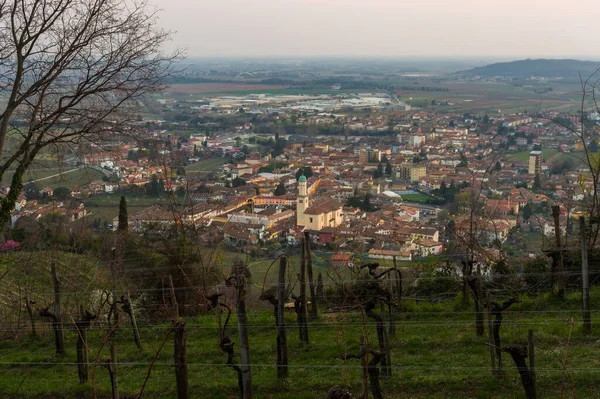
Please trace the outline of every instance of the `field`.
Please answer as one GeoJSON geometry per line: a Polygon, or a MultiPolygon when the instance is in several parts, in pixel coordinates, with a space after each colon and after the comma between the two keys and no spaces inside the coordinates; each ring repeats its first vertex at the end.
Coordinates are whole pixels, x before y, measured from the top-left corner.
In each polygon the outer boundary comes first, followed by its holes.
{"type": "MultiPolygon", "coordinates": [[[[381,380],[384,398],[524,398],[519,376],[509,355],[503,355],[504,375],[500,379],[491,373],[487,340],[475,337],[472,312],[454,307],[450,302],[418,304],[406,299],[397,319],[397,333],[391,338],[392,376],[381,380]]],[[[309,325],[309,346],[299,341],[293,310],[286,314],[290,377],[278,382],[275,371],[275,330],[272,311],[253,308],[249,314],[249,331],[254,397],[278,399],[305,398],[324,398],[333,385],[349,385],[357,395],[360,389],[359,360],[342,360],[344,353],[357,353],[359,336],[365,335],[369,346],[377,346],[374,321],[364,320],[359,312],[323,313],[309,325]]],[[[525,343],[528,329],[534,329],[538,398],[592,398],[600,396],[600,375],[597,363],[600,333],[585,338],[580,329],[579,313],[569,311],[579,307],[579,296],[574,294],[559,303],[547,296],[534,300],[529,298],[505,311],[501,333],[504,344],[525,343]]],[[[43,336],[0,341],[0,396],[26,398],[93,398],[91,383],[80,385],[77,378],[75,351],[76,334],[71,321],[67,321],[66,339],[67,357],[56,357],[48,328],[43,336]]],[[[132,341],[130,328],[122,327],[116,336],[119,370],[119,385],[122,397],[133,397],[140,391],[155,353],[165,343],[154,363],[143,398],[172,398],[176,397],[173,364],[173,339],[167,335],[171,325],[167,322],[156,324],[140,319],[143,349],[138,351],[132,341]]],[[[216,317],[211,315],[187,317],[187,360],[191,397],[211,399],[237,398],[236,374],[224,364],[226,357],[219,349],[216,317]]],[[[109,378],[101,363],[108,358],[108,349],[102,346],[104,328],[95,325],[88,333],[90,353],[90,380],[94,380],[98,397],[110,397],[109,378]]],[[[237,342],[236,316],[230,322],[230,336],[237,342]]],[[[600,291],[594,289],[592,303],[598,303],[600,291]]]]}
{"type": "MultiPolygon", "coordinates": [[[[519,161],[523,163],[528,163],[530,151],[521,151],[516,153],[511,154],[507,154],[507,159],[514,159],[519,161]]],[[[560,152],[555,149],[542,149],[542,155],[544,162],[548,162],[548,160],[552,158],[560,152]]]]}
{"type": "Polygon", "coordinates": [[[191,164],[186,167],[186,172],[197,173],[206,173],[211,172],[223,165],[228,161],[224,158],[211,158],[209,159],[205,159],[191,164]]]}
{"type": "Polygon", "coordinates": [[[396,83],[406,87],[406,89],[395,91],[400,100],[412,105],[422,107],[430,105],[433,99],[437,102],[436,108],[446,109],[450,111],[470,113],[491,113],[500,111],[505,113],[550,109],[558,109],[564,111],[574,110],[577,106],[579,88],[574,84],[566,82],[549,82],[537,83],[527,82],[521,85],[491,82],[467,82],[439,79],[419,78],[412,82],[408,80],[396,83]],[[421,86],[442,87],[449,91],[425,92],[416,89],[421,86]],[[541,93],[534,91],[550,87],[554,90],[545,93],[541,93]],[[411,86],[415,87],[415,90],[410,90],[411,86]],[[444,105],[449,101],[451,105],[444,105]]]}
{"type": "MultiPolygon", "coordinates": [[[[100,172],[89,168],[80,168],[64,165],[56,166],[55,161],[53,167],[43,168],[37,167],[30,170],[25,174],[24,183],[34,183],[39,187],[45,187],[56,188],[61,186],[65,186],[70,188],[83,186],[97,180],[102,180],[104,175],[100,172]]],[[[12,177],[12,172],[9,171],[3,176],[2,183],[8,185],[12,177]]]]}
{"type": "Polygon", "coordinates": [[[434,198],[429,195],[422,193],[418,193],[414,194],[405,194],[401,195],[402,200],[404,201],[422,203],[428,204],[429,203],[436,202],[434,198]]]}
{"type": "MultiPolygon", "coordinates": [[[[108,223],[112,223],[113,218],[117,216],[119,211],[120,195],[98,195],[84,201],[89,217],[88,219],[99,219],[108,223]]],[[[128,214],[132,216],[148,207],[156,204],[165,205],[169,203],[167,198],[137,197],[126,195],[128,214]]]]}
{"type": "Polygon", "coordinates": [[[571,152],[565,153],[562,152],[558,153],[553,156],[546,158],[547,162],[551,164],[562,162],[573,162],[575,167],[585,165],[585,153],[582,151],[575,151],[571,152]]]}
{"type": "Polygon", "coordinates": [[[246,84],[242,83],[238,84],[232,83],[191,83],[189,84],[176,84],[168,86],[163,92],[166,94],[182,94],[186,95],[193,94],[224,93],[231,92],[250,91],[252,92],[270,90],[278,90],[286,88],[286,86],[257,84],[246,84]]]}

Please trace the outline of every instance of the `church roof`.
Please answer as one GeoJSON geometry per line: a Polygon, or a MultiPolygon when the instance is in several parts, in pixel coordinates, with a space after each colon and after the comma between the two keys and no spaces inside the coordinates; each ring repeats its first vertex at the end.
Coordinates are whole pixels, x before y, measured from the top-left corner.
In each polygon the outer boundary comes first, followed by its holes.
{"type": "Polygon", "coordinates": [[[318,215],[320,214],[327,213],[338,210],[342,208],[340,202],[333,198],[329,198],[314,204],[305,210],[304,214],[318,215]]]}
{"type": "Polygon", "coordinates": [[[303,182],[307,182],[307,178],[303,175],[301,175],[298,180],[298,182],[302,183],[303,182]]]}

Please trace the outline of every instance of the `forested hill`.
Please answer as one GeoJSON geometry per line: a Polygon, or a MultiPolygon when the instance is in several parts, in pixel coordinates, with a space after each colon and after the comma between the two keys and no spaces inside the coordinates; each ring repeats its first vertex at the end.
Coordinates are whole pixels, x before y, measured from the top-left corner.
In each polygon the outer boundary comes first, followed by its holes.
{"type": "Polygon", "coordinates": [[[496,63],[481,67],[474,68],[470,70],[461,72],[462,75],[489,77],[500,76],[516,78],[525,78],[533,76],[551,78],[559,77],[568,78],[578,78],[580,73],[582,77],[588,77],[600,67],[600,62],[585,61],[570,59],[528,59],[509,62],[496,63]]]}

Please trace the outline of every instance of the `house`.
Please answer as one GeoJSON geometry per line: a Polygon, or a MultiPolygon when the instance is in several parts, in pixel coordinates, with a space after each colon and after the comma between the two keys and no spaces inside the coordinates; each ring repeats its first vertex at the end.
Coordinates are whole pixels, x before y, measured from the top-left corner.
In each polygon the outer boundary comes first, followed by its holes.
{"type": "Polygon", "coordinates": [[[368,253],[369,258],[379,259],[383,259],[392,260],[392,259],[408,261],[412,260],[412,255],[410,251],[406,249],[400,250],[384,249],[380,249],[372,248],[368,253]]]}
{"type": "Polygon", "coordinates": [[[103,191],[106,193],[113,193],[118,190],[119,186],[119,184],[117,183],[105,183],[103,186],[103,191]]]}
{"type": "Polygon", "coordinates": [[[353,261],[352,254],[340,253],[334,253],[333,255],[332,253],[331,266],[333,268],[339,268],[352,267],[353,264],[352,259],[353,261]]]}

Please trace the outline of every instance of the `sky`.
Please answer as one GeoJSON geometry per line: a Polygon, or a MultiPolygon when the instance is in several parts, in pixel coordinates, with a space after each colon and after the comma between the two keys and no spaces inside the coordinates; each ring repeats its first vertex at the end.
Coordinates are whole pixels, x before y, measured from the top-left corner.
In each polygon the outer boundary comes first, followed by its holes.
{"type": "Polygon", "coordinates": [[[159,26],[175,32],[170,47],[184,49],[189,57],[298,57],[321,56],[384,57],[392,58],[421,57],[459,58],[484,57],[508,59],[546,57],[559,58],[600,59],[600,0],[594,0],[303,0],[149,0],[151,5],[159,9],[159,26]]]}

